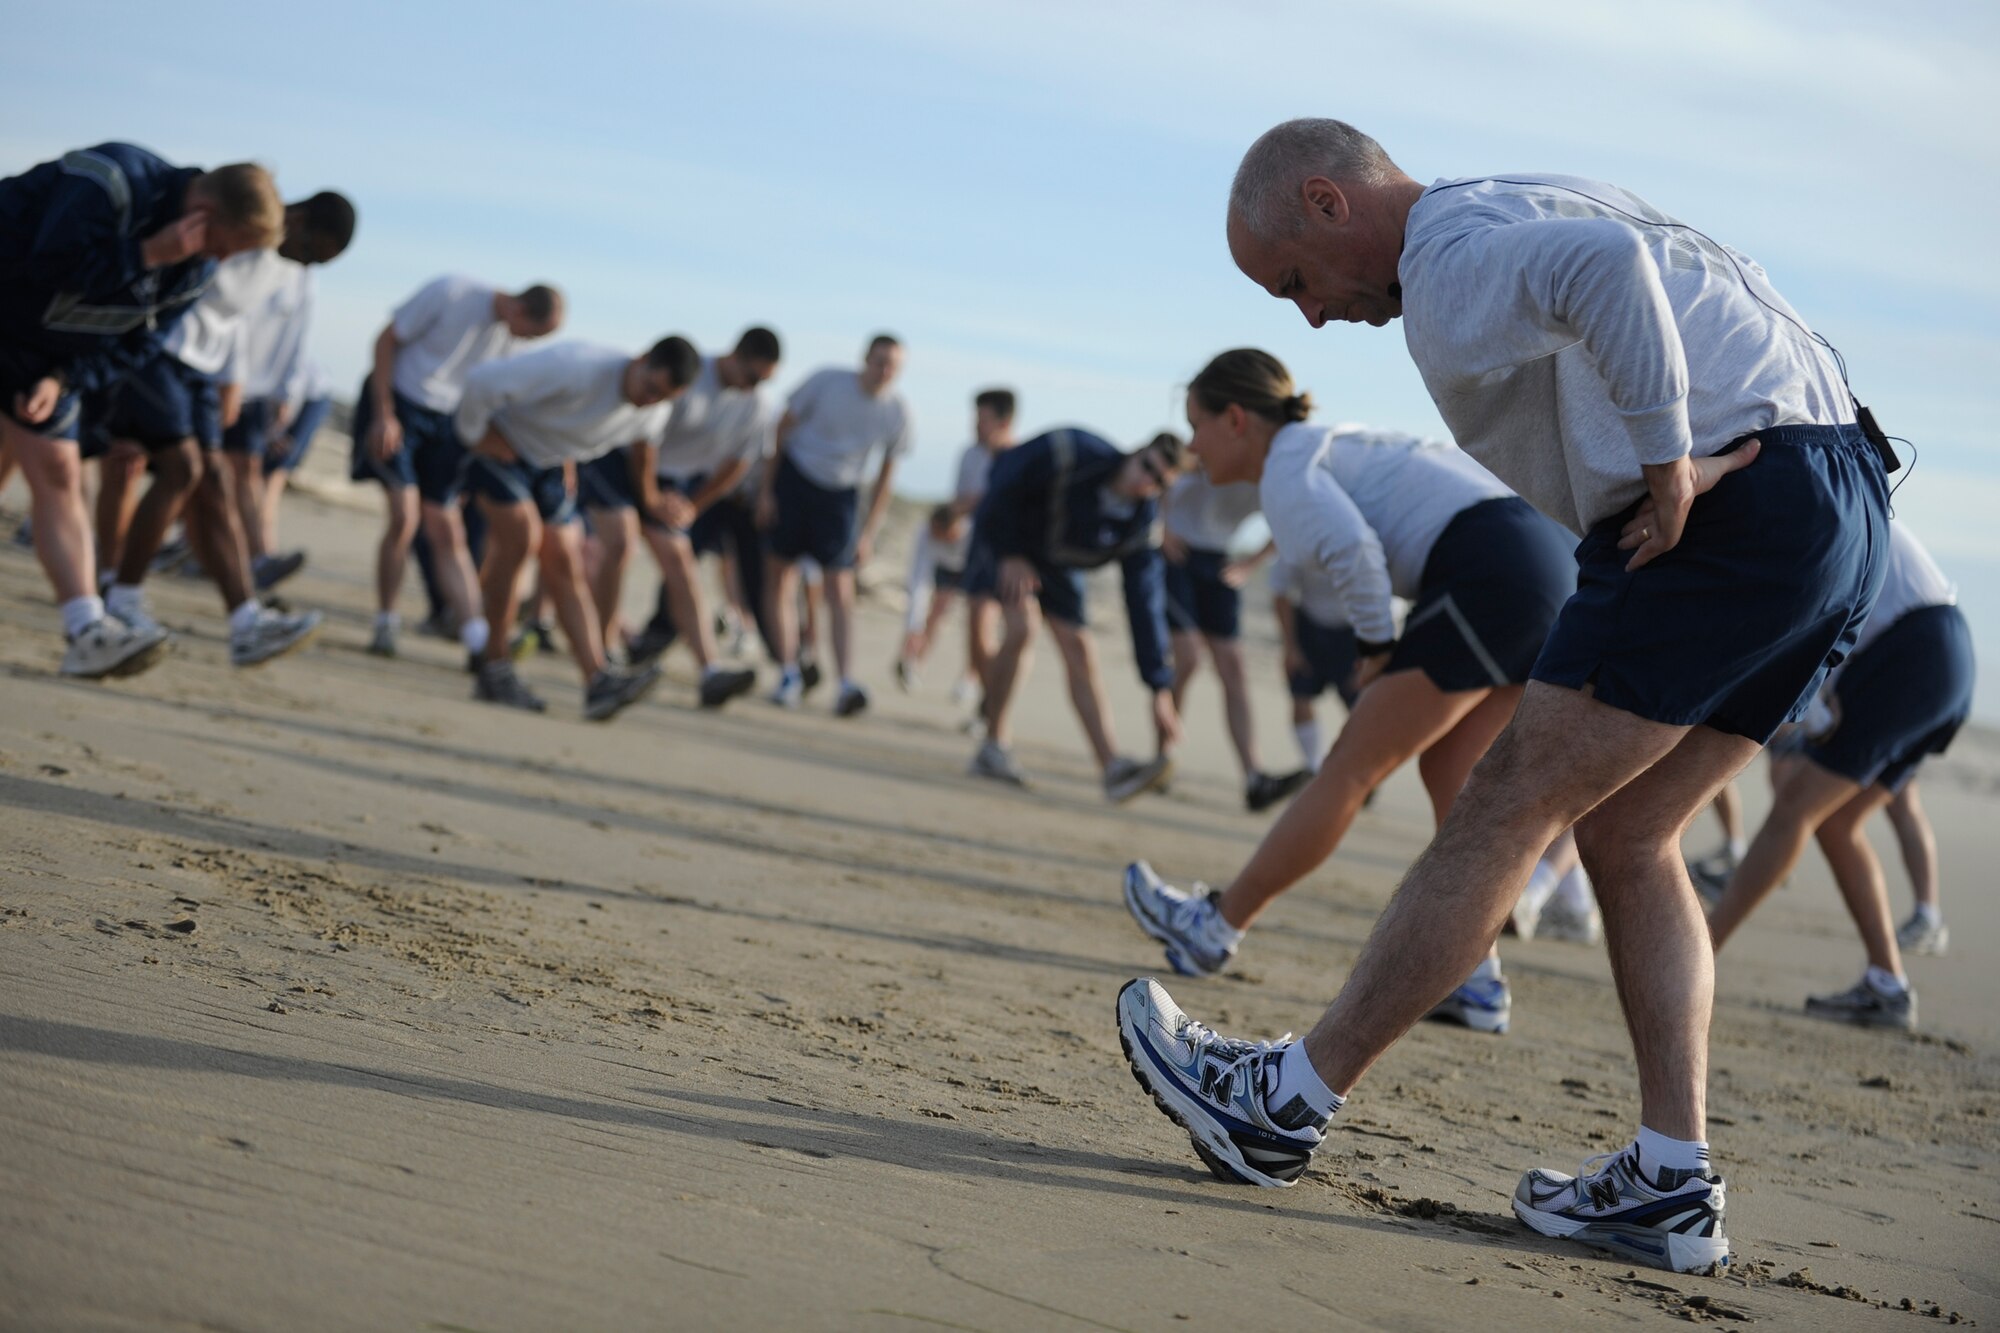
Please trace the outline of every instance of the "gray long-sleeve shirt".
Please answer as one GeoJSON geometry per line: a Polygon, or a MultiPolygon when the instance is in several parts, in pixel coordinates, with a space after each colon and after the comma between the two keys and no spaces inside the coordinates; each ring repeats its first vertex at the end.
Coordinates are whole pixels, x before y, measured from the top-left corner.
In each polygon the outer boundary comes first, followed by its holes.
{"type": "Polygon", "coordinates": [[[1757,265],[1614,186],[1570,176],[1521,175],[1434,183],[1410,212],[1399,270],[1406,344],[1457,443],[1542,512],[1580,534],[1645,493],[1641,465],[1709,455],[1741,436],[1775,425],[1852,423],[1852,399],[1834,365],[1757,265]]]}

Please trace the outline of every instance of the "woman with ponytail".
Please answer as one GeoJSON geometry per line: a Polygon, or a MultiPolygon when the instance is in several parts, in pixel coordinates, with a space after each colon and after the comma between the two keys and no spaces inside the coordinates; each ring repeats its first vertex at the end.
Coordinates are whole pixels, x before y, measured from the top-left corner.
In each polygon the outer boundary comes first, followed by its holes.
{"type": "MultiPolygon", "coordinates": [[[[1213,974],[1229,961],[1247,928],[1269,903],[1332,855],[1370,792],[1413,756],[1441,824],[1470,771],[1511,718],[1547,632],[1576,584],[1571,539],[1457,448],[1391,432],[1309,424],[1312,404],[1277,359],[1258,349],[1238,349],[1218,355],[1190,384],[1186,408],[1193,435],[1190,447],[1213,482],[1255,481],[1281,558],[1326,579],[1337,591],[1358,641],[1355,706],[1318,773],[1271,829],[1249,862],[1225,889],[1182,891],[1163,883],[1143,861],[1125,871],[1125,901],[1143,930],[1165,944],[1168,963],[1183,974],[1213,974]],[[1411,603],[1400,633],[1391,608],[1396,596],[1411,603]]],[[[1491,1032],[1505,1032],[1512,1003],[1494,953],[1432,1015],[1491,1032]]],[[[1536,871],[1558,877],[1575,856],[1565,840],[1536,871]]]]}

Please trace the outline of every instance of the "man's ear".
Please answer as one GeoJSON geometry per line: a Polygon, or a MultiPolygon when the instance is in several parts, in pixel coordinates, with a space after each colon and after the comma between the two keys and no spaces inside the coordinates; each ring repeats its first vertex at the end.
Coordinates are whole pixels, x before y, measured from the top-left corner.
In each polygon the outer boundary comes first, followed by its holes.
{"type": "Polygon", "coordinates": [[[1349,202],[1344,192],[1333,180],[1322,176],[1313,176],[1302,182],[1301,191],[1309,214],[1316,215],[1337,226],[1346,224],[1350,214],[1349,202]]]}

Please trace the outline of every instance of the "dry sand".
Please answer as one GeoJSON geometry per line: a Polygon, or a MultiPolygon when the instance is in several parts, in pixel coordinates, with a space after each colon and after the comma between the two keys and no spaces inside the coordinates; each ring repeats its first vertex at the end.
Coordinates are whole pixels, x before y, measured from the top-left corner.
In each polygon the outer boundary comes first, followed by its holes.
{"type": "MultiPolygon", "coordinates": [[[[530,668],[554,707],[541,719],[476,706],[447,646],[411,637],[400,661],[364,656],[374,516],[330,485],[287,511],[314,564],[286,593],[330,613],[312,647],[258,671],[231,671],[210,589],[162,579],[156,604],[184,632],[177,656],[141,679],[101,686],[59,679],[46,589],[28,552],[0,554],[0,1325],[13,1329],[1256,1328],[1618,1326],[1676,1320],[1917,1329],[1945,1319],[2000,1321],[2000,950],[1987,870],[2000,843],[2000,744],[1974,736],[1930,776],[1956,937],[1950,958],[1913,960],[1926,1025],[1916,1038],[1841,1030],[1799,1015],[1802,994],[1851,982],[1861,958],[1820,864],[1812,859],[1723,960],[1711,1100],[1739,1264],[1729,1279],[1675,1278],[1527,1234],[1506,1207],[1519,1171],[1615,1146],[1634,1125],[1635,1076],[1601,950],[1510,941],[1516,1030],[1502,1039],[1424,1025],[1382,1061],[1297,1189],[1262,1192],[1215,1183],[1133,1085],[1118,1052],[1111,1001],[1125,979],[1163,966],[1118,902],[1119,867],[1137,854],[1176,876],[1225,876],[1264,826],[1240,809],[1211,683],[1198,687],[1187,766],[1172,795],[1110,810],[1096,793],[1046,652],[1028,694],[1022,754],[1039,784],[1019,794],[962,777],[969,747],[937,682],[852,724],[749,702],[698,712],[684,661],[652,701],[604,727],[579,721],[574,673],[556,658],[530,668]]],[[[1225,978],[1174,986],[1198,1015],[1248,1036],[1308,1027],[1428,830],[1419,788],[1402,774],[1325,869],[1278,905],[1225,978]]],[[[1275,665],[1257,645],[1259,725],[1273,766],[1290,756],[1275,665]]],[[[1128,737],[1143,721],[1117,624],[1101,637],[1128,737]]],[[[883,680],[895,618],[866,614],[863,659],[883,680]]]]}

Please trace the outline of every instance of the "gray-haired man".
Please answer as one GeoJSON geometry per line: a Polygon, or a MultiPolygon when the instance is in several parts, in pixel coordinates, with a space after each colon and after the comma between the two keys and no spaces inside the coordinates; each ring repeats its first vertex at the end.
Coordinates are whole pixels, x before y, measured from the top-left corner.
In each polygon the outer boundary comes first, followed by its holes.
{"type": "Polygon", "coordinates": [[[1513,1206],[1528,1225],[1678,1271],[1707,1271],[1728,1262],[1723,1181],[1708,1169],[1704,1099],[1713,963],[1702,911],[1677,853],[1681,832],[1850,648],[1881,584],[1887,535],[1884,445],[1862,427],[1837,362],[1752,262],[1618,188],[1577,178],[1525,175],[1418,184],[1365,135],[1338,120],[1297,120],[1271,129],[1245,155],[1232,192],[1227,238],[1237,267],[1272,296],[1295,302],[1310,323],[1404,321],[1408,348],[1459,445],[1546,514],[1579,533],[1579,590],[1559,615],[1519,709],[1394,897],[1339,996],[1303,1042],[1261,1045],[1221,1038],[1189,1019],[1155,981],[1134,981],[1119,997],[1120,1033],[1137,1074],[1219,1175],[1265,1185],[1289,1184],[1301,1174],[1344,1096],[1384,1051],[1445,996],[1492,942],[1542,849],[1570,825],[1601,898],[1610,952],[1639,1067],[1642,1124],[1635,1142],[1574,1176],[1533,1169],[1519,1183],[1513,1206]]]}

